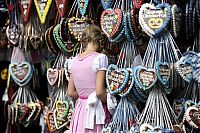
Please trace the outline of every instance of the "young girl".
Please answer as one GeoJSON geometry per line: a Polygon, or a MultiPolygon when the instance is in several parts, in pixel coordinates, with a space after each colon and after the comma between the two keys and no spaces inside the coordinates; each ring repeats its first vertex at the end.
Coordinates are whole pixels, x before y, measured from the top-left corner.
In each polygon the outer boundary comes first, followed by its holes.
{"type": "MultiPolygon", "coordinates": [[[[105,104],[106,102],[106,90],[104,86],[105,86],[105,71],[107,68],[108,64],[108,60],[106,55],[99,52],[102,52],[102,36],[100,28],[95,25],[91,25],[87,27],[83,33],[82,37],[82,41],[83,45],[85,48],[84,52],[79,54],[72,60],[71,65],[70,72],[71,70],[70,78],[68,86],[68,96],[79,99],[76,102],[75,108],[70,125],[70,133],[101,133],[103,126],[103,124],[97,124],[97,121],[94,120],[97,115],[95,115],[94,118],[92,118],[95,111],[101,114],[103,112],[107,117],[107,109],[103,107],[103,111],[99,109],[98,107],[92,109],[96,109],[92,111],[90,111],[94,113],[88,113],[88,102],[91,102],[92,100],[93,99],[91,95],[94,94],[100,102],[100,104],[105,104]],[[88,123],[91,125],[91,123],[87,121],[89,119],[88,118],[94,122],[94,126],[89,126],[92,128],[88,128],[88,123]],[[88,97],[92,98],[92,99],[88,100],[90,99],[88,97]]],[[[104,120],[105,122],[105,117],[104,120]]]]}

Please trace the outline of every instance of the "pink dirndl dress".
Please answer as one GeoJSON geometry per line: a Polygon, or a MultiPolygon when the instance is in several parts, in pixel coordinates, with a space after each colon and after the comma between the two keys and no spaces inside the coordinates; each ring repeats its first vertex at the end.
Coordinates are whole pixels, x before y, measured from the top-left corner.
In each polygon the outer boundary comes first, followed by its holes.
{"type": "MultiPolygon", "coordinates": [[[[100,124],[99,125],[95,124],[93,129],[89,129],[85,128],[86,119],[87,115],[86,104],[87,106],[87,99],[89,95],[95,91],[96,83],[96,75],[98,70],[106,70],[108,63],[107,56],[103,54],[100,54],[96,52],[94,52],[83,57],[77,56],[72,60],[71,67],[72,78],[73,78],[75,86],[79,96],[78,100],[76,102],[75,109],[73,113],[71,122],[70,123],[70,133],[101,133],[104,125],[100,124]]],[[[109,113],[106,106],[104,104],[104,109],[106,116],[105,123],[109,121],[110,117],[109,113]]]]}

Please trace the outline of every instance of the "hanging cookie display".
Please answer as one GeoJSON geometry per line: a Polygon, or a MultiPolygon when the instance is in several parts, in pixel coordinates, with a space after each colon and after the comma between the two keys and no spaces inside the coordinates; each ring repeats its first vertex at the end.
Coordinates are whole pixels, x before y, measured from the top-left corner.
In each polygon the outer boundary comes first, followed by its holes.
{"type": "Polygon", "coordinates": [[[71,119],[72,113],[74,109],[74,103],[65,95],[66,91],[65,89],[66,85],[56,89],[52,98],[48,98],[51,102],[46,104],[45,109],[46,107],[44,114],[45,112],[44,121],[45,119],[45,123],[49,131],[52,132],[57,131],[63,129],[67,129],[69,128],[69,124],[71,119]]]}
{"type": "Polygon", "coordinates": [[[171,107],[170,106],[168,101],[166,97],[161,90],[156,88],[151,91],[147,101],[144,109],[141,115],[140,116],[138,123],[139,123],[139,132],[141,132],[143,133],[151,131],[152,132],[172,132],[174,131],[173,127],[174,125],[178,125],[178,122],[174,113],[171,107]],[[161,99],[162,101],[162,102],[160,101],[161,99]]]}
{"type": "Polygon", "coordinates": [[[8,107],[9,113],[11,113],[7,116],[9,116],[9,120],[11,120],[11,123],[14,124],[19,124],[25,126],[23,127],[27,127],[36,121],[40,118],[40,115],[42,111],[43,105],[37,98],[36,96],[32,91],[29,86],[23,86],[25,87],[20,87],[15,93],[14,98],[13,96],[13,100],[11,103],[8,107]]]}

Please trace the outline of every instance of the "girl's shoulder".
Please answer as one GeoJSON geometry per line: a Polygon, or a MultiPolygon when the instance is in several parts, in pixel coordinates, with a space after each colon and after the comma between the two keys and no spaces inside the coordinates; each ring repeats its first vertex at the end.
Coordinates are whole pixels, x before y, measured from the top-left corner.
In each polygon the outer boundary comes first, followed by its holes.
{"type": "Polygon", "coordinates": [[[106,69],[108,65],[108,59],[106,55],[102,53],[99,53],[95,58],[93,61],[93,68],[95,71],[102,70],[106,70],[106,69]]]}

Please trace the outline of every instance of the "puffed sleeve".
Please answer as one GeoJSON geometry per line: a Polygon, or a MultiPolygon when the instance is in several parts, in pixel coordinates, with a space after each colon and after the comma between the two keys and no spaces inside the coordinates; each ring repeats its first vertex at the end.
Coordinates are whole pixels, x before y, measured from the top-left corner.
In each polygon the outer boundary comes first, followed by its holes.
{"type": "Polygon", "coordinates": [[[104,54],[99,54],[94,60],[92,66],[92,67],[94,71],[103,70],[107,70],[108,63],[108,59],[106,55],[104,54]]]}
{"type": "Polygon", "coordinates": [[[65,70],[66,70],[71,73],[71,69],[72,63],[74,59],[74,57],[69,57],[71,58],[66,59],[64,66],[65,64],[65,70]]]}

